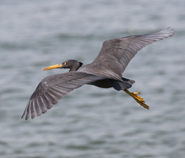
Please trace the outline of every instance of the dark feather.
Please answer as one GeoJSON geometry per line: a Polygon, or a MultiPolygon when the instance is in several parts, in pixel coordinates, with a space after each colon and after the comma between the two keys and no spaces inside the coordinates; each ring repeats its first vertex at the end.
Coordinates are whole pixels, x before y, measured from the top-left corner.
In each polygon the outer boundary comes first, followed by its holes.
{"type": "Polygon", "coordinates": [[[62,64],[63,68],[69,68],[70,72],[55,75],[44,78],[39,84],[34,92],[30,98],[30,99],[21,118],[29,119],[29,117],[34,118],[35,116],[39,116],[43,113],[48,112],[46,111],[54,106],[62,97],[66,95],[71,91],[75,89],[80,87],[85,84],[89,84],[97,86],[103,88],[108,88],[112,87],[118,90],[122,90],[130,88],[135,81],[124,78],[122,78],[122,74],[132,58],[136,55],[136,53],[144,47],[154,42],[172,36],[174,33],[174,29],[168,28],[156,33],[140,35],[123,37],[115,39],[105,41],[97,58],[90,64],[82,66],[82,63],[75,60],[68,60],[62,64]]]}
{"type": "Polygon", "coordinates": [[[73,90],[82,86],[82,85],[98,80],[103,79],[105,78],[101,77],[90,74],[79,72],[72,71],[67,73],[59,74],[55,75],[44,78],[39,84],[34,92],[30,98],[30,99],[21,118],[29,119],[31,113],[31,116],[32,120],[35,116],[39,116],[43,113],[46,113],[48,109],[50,109],[53,105],[57,103],[59,99],[60,99],[68,93],[73,90]]]}
{"type": "Polygon", "coordinates": [[[85,65],[80,68],[79,67],[79,71],[84,72],[86,72],[94,74],[121,81],[122,75],[122,74],[130,61],[135,56],[137,52],[147,45],[148,45],[159,40],[170,37],[174,34],[174,30],[170,28],[168,28],[159,32],[141,35],[130,36],[118,38],[116,39],[108,40],[104,42],[99,54],[98,55],[94,61],[90,64],[85,65]]]}

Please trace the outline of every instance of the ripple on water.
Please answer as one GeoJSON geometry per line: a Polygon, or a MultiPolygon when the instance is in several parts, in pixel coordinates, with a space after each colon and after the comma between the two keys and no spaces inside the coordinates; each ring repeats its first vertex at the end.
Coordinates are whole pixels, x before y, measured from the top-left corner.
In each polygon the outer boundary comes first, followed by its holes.
{"type": "Polygon", "coordinates": [[[0,24],[0,50],[1,54],[0,63],[0,101],[0,157],[5,158],[24,158],[49,158],[53,157],[58,158],[94,158],[98,157],[105,158],[113,158],[122,157],[127,158],[138,157],[147,158],[152,157],[175,158],[173,157],[183,158],[185,154],[185,127],[184,123],[185,119],[185,106],[184,90],[185,84],[184,80],[185,76],[184,65],[185,61],[184,46],[185,37],[184,24],[184,1],[180,0],[175,2],[170,0],[158,1],[143,1],[139,2],[127,1],[106,1],[102,0],[96,1],[57,1],[28,1],[20,2],[11,0],[1,2],[2,16],[0,24]],[[39,118],[27,121],[20,119],[22,113],[30,96],[40,81],[46,76],[64,72],[67,70],[57,70],[42,72],[40,70],[49,65],[56,64],[71,58],[80,60],[84,63],[92,62],[97,55],[104,41],[108,39],[135,34],[154,32],[169,26],[175,29],[176,33],[173,37],[148,46],[138,53],[131,62],[123,75],[136,81],[130,91],[140,91],[142,96],[150,107],[150,111],[141,107],[131,98],[123,92],[118,92],[111,89],[102,90],[92,86],[85,86],[72,92],[51,109],[39,118]]]}

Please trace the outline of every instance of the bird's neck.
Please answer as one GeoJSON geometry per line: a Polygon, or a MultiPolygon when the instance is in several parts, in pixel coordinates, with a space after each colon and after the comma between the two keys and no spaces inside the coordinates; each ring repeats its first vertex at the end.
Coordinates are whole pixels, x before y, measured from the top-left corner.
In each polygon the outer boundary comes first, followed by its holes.
{"type": "Polygon", "coordinates": [[[84,63],[79,62],[77,63],[72,66],[71,66],[69,71],[77,71],[83,64],[84,63]]]}

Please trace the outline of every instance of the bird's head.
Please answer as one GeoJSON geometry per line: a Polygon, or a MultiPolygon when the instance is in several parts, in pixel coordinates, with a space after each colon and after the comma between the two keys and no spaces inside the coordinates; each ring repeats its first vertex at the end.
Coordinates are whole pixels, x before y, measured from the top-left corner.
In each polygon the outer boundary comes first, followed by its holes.
{"type": "Polygon", "coordinates": [[[61,68],[66,68],[71,69],[68,71],[77,71],[79,68],[80,67],[84,64],[76,60],[71,60],[73,59],[69,60],[68,60],[60,64],[53,65],[45,68],[41,71],[43,71],[52,69],[61,68]]]}

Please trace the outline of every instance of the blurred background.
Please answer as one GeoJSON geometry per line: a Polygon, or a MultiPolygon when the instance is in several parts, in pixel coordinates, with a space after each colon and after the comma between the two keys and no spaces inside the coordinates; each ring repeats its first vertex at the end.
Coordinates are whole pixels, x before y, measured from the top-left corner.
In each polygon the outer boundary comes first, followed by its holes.
{"type": "Polygon", "coordinates": [[[17,0],[0,0],[0,7],[0,158],[7,158],[127,158],[184,158],[185,152],[185,74],[185,21],[184,0],[165,0],[155,1],[141,0],[137,1],[133,0],[126,1],[120,0],[98,0],[94,1],[78,0],[65,1],[61,0],[33,0],[29,1],[17,0]],[[137,34],[156,32],[171,26],[177,32],[173,37],[157,42],[142,49],[130,63],[123,75],[136,81],[130,91],[140,91],[142,96],[150,107],[149,111],[140,106],[129,96],[125,93],[116,91],[112,89],[101,89],[91,86],[85,86],[72,92],[61,100],[50,110],[39,118],[27,121],[20,119],[29,98],[39,82],[46,76],[64,72],[68,70],[54,70],[44,72],[40,71],[47,66],[63,62],[68,59],[76,59],[86,64],[92,62],[101,48],[103,41],[114,38],[137,34]]]}

